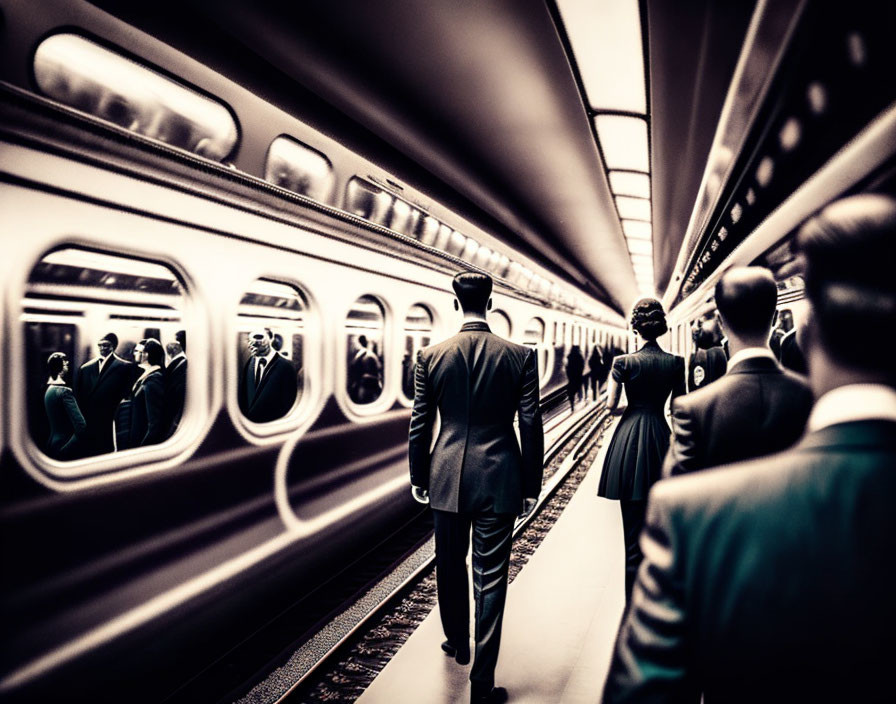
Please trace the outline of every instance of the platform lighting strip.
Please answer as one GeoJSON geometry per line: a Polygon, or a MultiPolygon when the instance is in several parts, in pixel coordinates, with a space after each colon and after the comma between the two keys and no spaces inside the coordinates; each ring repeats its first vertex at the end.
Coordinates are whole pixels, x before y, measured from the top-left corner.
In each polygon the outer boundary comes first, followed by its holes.
{"type": "Polygon", "coordinates": [[[582,81],[585,101],[592,113],[597,137],[623,232],[626,240],[641,295],[655,295],[652,238],[652,220],[646,79],[641,18],[638,0],[556,0],[582,81]]]}

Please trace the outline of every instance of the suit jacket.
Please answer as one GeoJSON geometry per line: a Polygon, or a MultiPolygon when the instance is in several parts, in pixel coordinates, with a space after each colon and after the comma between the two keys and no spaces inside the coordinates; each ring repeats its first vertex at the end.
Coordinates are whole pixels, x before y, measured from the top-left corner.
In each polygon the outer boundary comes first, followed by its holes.
{"type": "Polygon", "coordinates": [[[621,625],[604,693],[604,703],[698,702],[702,690],[707,702],[802,702],[893,701],[892,665],[896,627],[896,601],[893,594],[896,548],[896,421],[872,420],[840,423],[809,434],[791,451],[727,467],[657,482],[650,496],[646,526],[640,541],[644,555],[629,610],[621,625]]]}
{"type": "Polygon", "coordinates": [[[725,352],[721,346],[714,346],[702,351],[706,354],[700,354],[696,351],[691,355],[688,366],[687,388],[690,393],[706,386],[725,375],[727,368],[727,358],[725,352]],[[696,371],[698,367],[702,369],[702,374],[696,371]]]}
{"type": "Polygon", "coordinates": [[[181,420],[185,403],[188,360],[184,357],[180,357],[172,362],[165,370],[164,379],[165,401],[163,415],[164,438],[170,437],[176,432],[181,420]]]}
{"type": "Polygon", "coordinates": [[[48,417],[50,432],[47,452],[49,456],[59,459],[74,459],[78,457],[83,449],[81,439],[85,437],[87,428],[86,423],[74,397],[72,389],[64,385],[50,384],[47,388],[44,399],[46,412],[48,417]]]}
{"type": "Polygon", "coordinates": [[[672,440],[663,469],[664,477],[769,454],[785,449],[797,441],[803,433],[813,402],[812,392],[800,377],[783,369],[771,358],[749,358],[737,364],[724,376],[710,386],[674,400],[672,404],[672,440]]]}
{"type": "Polygon", "coordinates": [[[91,360],[82,365],[75,380],[74,394],[87,425],[86,454],[93,455],[112,452],[114,448],[113,437],[113,422],[120,401],[129,394],[136,379],[142,371],[134,364],[112,355],[100,373],[99,366],[99,358],[91,360]]]}
{"type": "Polygon", "coordinates": [[[254,378],[254,356],[248,359],[243,369],[238,390],[238,400],[241,411],[251,421],[260,423],[273,421],[284,417],[290,410],[295,402],[298,390],[296,372],[292,364],[276,352],[265,369],[256,390],[254,378]]]}
{"type": "Polygon", "coordinates": [[[457,335],[441,343],[418,351],[415,373],[415,396],[409,434],[409,459],[412,484],[428,489],[432,509],[453,512],[486,512],[517,515],[522,512],[524,498],[538,496],[542,488],[544,446],[536,355],[533,349],[509,342],[491,333],[486,323],[466,322],[457,335]],[[434,450],[430,453],[433,426],[437,410],[441,420],[441,428],[434,450]],[[514,432],[513,420],[519,414],[519,443],[514,432]]]}
{"type": "Polygon", "coordinates": [[[166,401],[164,390],[164,378],[162,370],[155,370],[144,378],[137,380],[132,388],[131,395],[121,403],[116,418],[116,426],[117,446],[119,450],[160,443],[166,438],[164,423],[164,406],[166,401]]]}

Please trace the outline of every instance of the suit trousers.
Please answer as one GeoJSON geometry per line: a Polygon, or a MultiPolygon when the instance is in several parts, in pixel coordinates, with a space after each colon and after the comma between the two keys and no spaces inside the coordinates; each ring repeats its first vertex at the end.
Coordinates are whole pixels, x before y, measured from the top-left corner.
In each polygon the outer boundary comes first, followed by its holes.
{"type": "Polygon", "coordinates": [[[625,585],[626,605],[630,601],[634,583],[637,575],[637,571],[643,558],[639,541],[640,535],[644,525],[647,505],[646,500],[633,501],[627,500],[620,500],[623,524],[625,545],[625,585]]]}
{"type": "Polygon", "coordinates": [[[470,677],[474,692],[489,691],[494,685],[494,676],[500,643],[503,614],[506,599],[509,564],[515,515],[486,513],[457,513],[433,510],[436,551],[437,585],[438,600],[443,628],[447,639],[454,646],[462,648],[469,642],[469,586],[466,560],[472,527],[473,551],[472,559],[475,606],[475,658],[470,677]]]}

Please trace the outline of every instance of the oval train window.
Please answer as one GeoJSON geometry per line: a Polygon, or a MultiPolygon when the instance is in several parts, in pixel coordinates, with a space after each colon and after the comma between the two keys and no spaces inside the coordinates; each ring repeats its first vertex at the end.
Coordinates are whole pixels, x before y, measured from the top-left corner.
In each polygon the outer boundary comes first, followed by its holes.
{"type": "Polygon", "coordinates": [[[305,383],[304,360],[305,328],[307,305],[301,293],[293,286],[259,278],[244,294],[239,306],[237,333],[238,404],[244,417],[255,423],[267,423],[287,417],[301,399],[305,383]]]}
{"type": "Polygon", "coordinates": [[[46,39],[38,46],[34,59],[34,75],[38,88],[46,95],[60,102],[131,131],[216,160],[224,160],[233,150],[239,137],[233,115],[224,105],[148,68],[75,34],[57,34],[46,39]]]}
{"type": "Polygon", "coordinates": [[[422,348],[430,344],[433,325],[433,317],[429,309],[422,305],[418,304],[411,307],[406,317],[404,326],[405,338],[404,355],[402,361],[402,392],[407,399],[414,400],[414,369],[417,357],[417,352],[422,348]]]}
{"type": "Polygon", "coordinates": [[[505,339],[510,339],[511,331],[511,321],[507,314],[500,310],[495,309],[487,314],[487,321],[491,332],[505,339]]]}
{"type": "Polygon", "coordinates": [[[349,398],[356,404],[363,405],[374,403],[382,394],[384,378],[384,365],[383,350],[385,319],[385,312],[383,306],[375,297],[366,295],[356,300],[346,318],[347,352],[346,366],[347,372],[347,390],[349,398]]]}
{"type": "Polygon", "coordinates": [[[385,223],[391,207],[393,198],[388,192],[364,180],[354,177],[349,182],[347,186],[345,210],[355,215],[381,225],[385,223]]]}
{"type": "Polygon", "coordinates": [[[281,135],[274,139],[269,147],[265,169],[265,180],[288,190],[304,195],[321,202],[326,202],[332,189],[334,178],[331,164],[323,154],[285,135],[281,135]]]}
{"type": "Polygon", "coordinates": [[[186,402],[186,332],[183,327],[184,288],[174,272],[164,265],[142,260],[68,247],[46,254],[32,270],[27,283],[22,318],[25,329],[26,381],[28,426],[35,445],[48,456],[58,460],[74,460],[163,443],[178,430],[186,402]]]}

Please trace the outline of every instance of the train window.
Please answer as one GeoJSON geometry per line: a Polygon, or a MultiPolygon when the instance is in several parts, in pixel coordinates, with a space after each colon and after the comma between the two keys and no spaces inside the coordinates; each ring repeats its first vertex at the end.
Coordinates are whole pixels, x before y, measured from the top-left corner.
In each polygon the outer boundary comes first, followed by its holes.
{"type": "Polygon", "coordinates": [[[510,339],[512,330],[510,319],[507,314],[500,310],[493,310],[487,314],[487,319],[491,332],[506,339],[510,339]]]}
{"type": "Polygon", "coordinates": [[[474,263],[476,258],[477,253],[481,245],[471,238],[467,238],[462,254],[460,255],[466,262],[474,263]]]}
{"type": "Polygon", "coordinates": [[[448,253],[459,258],[462,255],[465,249],[467,239],[459,231],[453,230],[445,248],[448,253]]]}
{"type": "Polygon", "coordinates": [[[410,205],[404,201],[396,198],[393,203],[392,208],[388,220],[388,227],[393,230],[400,233],[405,234],[409,232],[409,225],[412,209],[410,205]]]}
{"type": "Polygon", "coordinates": [[[539,373],[539,379],[545,375],[547,369],[548,355],[548,351],[545,345],[545,339],[546,327],[545,323],[541,318],[535,317],[530,320],[523,334],[523,344],[535,348],[537,357],[539,373]]]}
{"type": "Polygon", "coordinates": [[[267,423],[285,418],[297,405],[304,391],[304,352],[307,305],[303,295],[293,286],[260,278],[245,292],[239,305],[237,334],[238,404],[243,416],[254,423],[267,423]]]}
{"type": "Polygon", "coordinates": [[[186,397],[186,333],[183,327],[184,289],[176,274],[162,264],[74,248],[62,248],[45,255],[29,274],[21,317],[25,330],[25,372],[26,404],[29,432],[36,446],[52,459],[70,461],[162,443],[176,432],[183,414],[186,397]]]}
{"type": "Polygon", "coordinates": [[[274,139],[269,147],[265,169],[265,180],[288,190],[304,195],[321,202],[326,202],[330,195],[334,181],[332,166],[327,158],[319,152],[285,135],[281,135],[274,139]]]}
{"type": "Polygon", "coordinates": [[[435,242],[433,246],[443,251],[447,251],[452,237],[453,232],[452,228],[444,224],[440,224],[439,230],[436,236],[435,242]]]}
{"type": "Polygon", "coordinates": [[[385,224],[393,200],[392,196],[381,188],[354,176],[347,185],[346,210],[355,215],[381,225],[385,224]]]}
{"type": "Polygon", "coordinates": [[[437,241],[441,228],[447,226],[441,226],[439,222],[436,218],[427,215],[421,218],[419,222],[416,235],[422,243],[431,246],[437,246],[437,241]]]}
{"type": "Polygon", "coordinates": [[[492,255],[492,251],[488,248],[484,246],[481,246],[476,253],[473,262],[477,266],[483,269],[488,269],[492,255]]]}
{"type": "Polygon", "coordinates": [[[216,160],[223,160],[232,152],[237,142],[238,132],[234,117],[224,105],[154,71],[78,35],[65,33],[47,37],[37,48],[34,59],[34,75],[38,88],[50,98],[128,130],[216,160]]]}
{"type": "Polygon", "coordinates": [[[418,304],[411,307],[405,319],[404,331],[405,335],[405,344],[402,362],[402,391],[405,397],[412,400],[414,396],[414,369],[418,350],[430,344],[433,326],[433,317],[429,309],[422,305],[418,304]]]}
{"type": "Polygon", "coordinates": [[[372,403],[380,397],[383,388],[384,352],[383,347],[385,319],[385,312],[383,306],[375,297],[366,295],[356,300],[346,318],[347,352],[347,391],[350,399],[356,404],[363,405],[372,403]]]}

